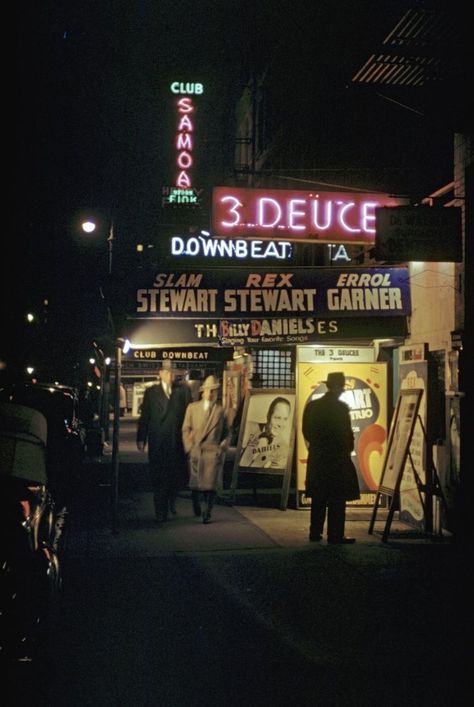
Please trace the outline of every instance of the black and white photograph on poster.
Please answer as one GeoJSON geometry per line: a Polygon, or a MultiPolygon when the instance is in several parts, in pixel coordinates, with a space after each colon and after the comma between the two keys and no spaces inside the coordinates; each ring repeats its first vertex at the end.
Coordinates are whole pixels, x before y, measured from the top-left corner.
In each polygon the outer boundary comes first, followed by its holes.
{"type": "Polygon", "coordinates": [[[273,472],[278,470],[284,473],[292,457],[294,438],[293,432],[295,407],[295,392],[291,389],[262,390],[249,391],[246,401],[237,454],[239,468],[273,472]]]}

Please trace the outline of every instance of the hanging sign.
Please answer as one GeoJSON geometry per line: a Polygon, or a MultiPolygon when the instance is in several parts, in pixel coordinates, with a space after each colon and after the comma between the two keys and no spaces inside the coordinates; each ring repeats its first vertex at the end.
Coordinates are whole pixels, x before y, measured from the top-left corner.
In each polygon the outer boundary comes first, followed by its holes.
{"type": "Polygon", "coordinates": [[[269,189],[253,189],[229,187],[217,187],[213,189],[212,204],[212,214],[213,230],[217,235],[231,237],[285,238],[289,240],[306,240],[318,243],[374,244],[375,239],[375,210],[382,206],[398,206],[402,201],[383,194],[371,193],[321,192],[269,189]]]}

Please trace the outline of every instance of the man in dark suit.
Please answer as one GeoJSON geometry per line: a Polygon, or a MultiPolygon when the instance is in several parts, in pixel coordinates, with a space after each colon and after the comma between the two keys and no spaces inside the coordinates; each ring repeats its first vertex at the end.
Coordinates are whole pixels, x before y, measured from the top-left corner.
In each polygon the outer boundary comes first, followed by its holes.
{"type": "Polygon", "coordinates": [[[306,495],[312,498],[310,529],[310,541],[321,541],[327,510],[327,533],[328,543],[335,544],[355,543],[355,539],[344,536],[346,501],[356,499],[360,497],[356,471],[351,459],[351,453],[354,448],[354,439],[348,405],[338,399],[345,387],[345,375],[341,372],[330,372],[325,382],[328,390],[321,398],[309,402],[303,411],[302,429],[303,435],[309,446],[306,480],[306,495]]]}
{"type": "Polygon", "coordinates": [[[186,408],[191,400],[191,394],[187,386],[174,384],[175,371],[169,361],[165,361],[159,372],[159,382],[145,390],[137,431],[137,448],[143,452],[148,443],[148,455],[150,479],[153,490],[155,518],[160,523],[167,520],[169,512],[176,514],[176,498],[178,490],[187,486],[188,472],[186,457],[182,444],[181,429],[186,408]]]}

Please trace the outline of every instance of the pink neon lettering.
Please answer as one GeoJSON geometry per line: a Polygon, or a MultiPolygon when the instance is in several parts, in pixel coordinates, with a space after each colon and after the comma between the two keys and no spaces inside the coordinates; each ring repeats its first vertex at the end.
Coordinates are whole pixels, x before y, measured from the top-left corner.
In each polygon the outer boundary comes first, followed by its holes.
{"type": "Polygon", "coordinates": [[[178,112],[183,113],[188,113],[193,111],[194,109],[191,98],[182,98],[177,102],[178,106],[178,112]]]}
{"type": "Polygon", "coordinates": [[[180,120],[179,124],[178,125],[178,132],[192,132],[193,130],[193,125],[189,117],[190,116],[183,116],[180,120]]]}
{"type": "Polygon", "coordinates": [[[191,186],[191,182],[186,172],[182,171],[178,176],[177,183],[177,187],[184,188],[190,188],[191,186]]]}
{"type": "Polygon", "coordinates": [[[189,169],[192,165],[193,161],[191,155],[187,152],[182,152],[178,154],[177,162],[178,166],[182,169],[184,170],[189,169]]]}

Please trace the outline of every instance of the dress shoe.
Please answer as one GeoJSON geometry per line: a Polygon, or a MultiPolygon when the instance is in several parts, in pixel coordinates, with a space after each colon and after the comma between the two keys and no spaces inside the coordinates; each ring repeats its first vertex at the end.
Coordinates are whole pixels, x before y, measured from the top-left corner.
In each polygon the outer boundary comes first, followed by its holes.
{"type": "Polygon", "coordinates": [[[193,510],[194,514],[196,517],[200,517],[201,515],[201,507],[199,503],[193,503],[193,510]]]}
{"type": "Polygon", "coordinates": [[[205,524],[209,524],[211,521],[211,514],[209,511],[205,511],[207,512],[204,512],[202,522],[205,524]]]}
{"type": "Polygon", "coordinates": [[[309,539],[312,542],[318,542],[322,540],[322,535],[316,535],[310,534],[309,539]]]}
{"type": "Polygon", "coordinates": [[[167,514],[163,513],[157,513],[155,516],[155,522],[160,524],[165,522],[166,520],[167,522],[167,514]]]}
{"type": "Polygon", "coordinates": [[[338,538],[332,539],[328,538],[328,543],[331,544],[354,544],[356,541],[356,539],[351,537],[341,537],[343,538],[338,538]]]}

